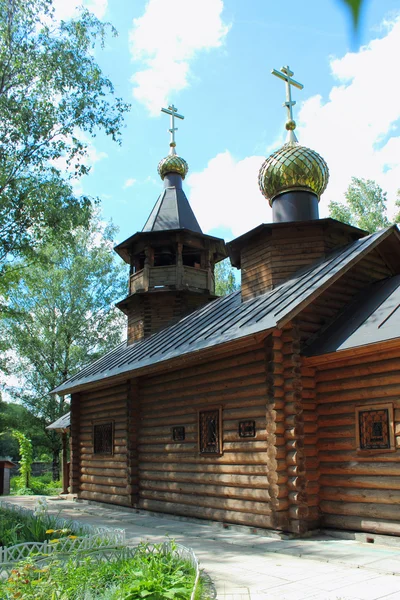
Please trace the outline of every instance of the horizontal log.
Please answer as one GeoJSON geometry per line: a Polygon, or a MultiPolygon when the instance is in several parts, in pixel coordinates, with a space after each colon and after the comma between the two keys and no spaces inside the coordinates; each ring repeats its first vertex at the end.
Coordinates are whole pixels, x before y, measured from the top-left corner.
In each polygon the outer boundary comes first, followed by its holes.
{"type": "Polygon", "coordinates": [[[130,501],[128,495],[110,494],[105,494],[97,492],[83,490],[79,492],[78,497],[83,499],[101,502],[106,503],[115,504],[125,506],[130,506],[130,501]]]}
{"type": "MultiPolygon", "coordinates": [[[[242,402],[233,402],[223,407],[223,418],[234,419],[247,419],[261,417],[265,417],[265,410],[266,394],[264,397],[248,398],[244,408],[242,402]]],[[[190,406],[190,413],[187,406],[179,408],[172,407],[162,413],[153,410],[150,414],[141,414],[142,421],[145,426],[150,426],[154,423],[159,424],[161,415],[164,423],[177,424],[176,417],[180,416],[184,418],[191,414],[197,416],[197,410],[206,408],[207,404],[203,402],[194,406],[190,406]]],[[[215,402],[218,405],[222,403],[215,402]]]]}
{"type": "MultiPolygon", "coordinates": [[[[362,390],[363,388],[380,387],[384,387],[393,385],[400,385],[400,372],[398,371],[393,373],[375,374],[371,374],[361,377],[356,375],[343,381],[343,380],[327,381],[323,382],[319,380],[318,384],[318,394],[321,395],[327,393],[338,392],[352,390],[362,390]]],[[[398,370],[400,366],[400,359],[397,368],[398,370]]]]}
{"type": "MultiPolygon", "coordinates": [[[[397,472],[392,477],[388,476],[383,476],[369,475],[364,477],[353,475],[342,476],[334,475],[322,474],[319,481],[321,486],[344,488],[350,488],[354,490],[359,489],[372,490],[400,490],[400,485],[399,468],[396,468],[397,472]]],[[[367,473],[370,473],[370,467],[366,468],[367,473]]],[[[381,473],[381,469],[377,468],[376,471],[381,473]]],[[[386,496],[386,491],[384,495],[386,496]]]]}
{"type": "Polygon", "coordinates": [[[81,482],[80,486],[80,490],[85,491],[103,493],[113,495],[127,495],[127,485],[121,486],[114,486],[102,485],[92,484],[84,482],[81,482]]]}
{"type": "Polygon", "coordinates": [[[385,373],[392,373],[398,371],[400,366],[400,352],[397,352],[398,356],[377,361],[375,360],[376,356],[369,360],[365,360],[364,358],[361,364],[352,364],[344,365],[339,368],[333,364],[330,369],[326,368],[318,372],[317,376],[318,384],[321,385],[327,382],[343,381],[349,379],[358,378],[362,378],[367,376],[385,373]]]}
{"type": "Polygon", "coordinates": [[[385,535],[393,535],[400,536],[400,523],[390,520],[376,519],[357,516],[350,516],[325,514],[321,517],[322,525],[329,528],[350,530],[351,531],[362,531],[368,533],[373,533],[385,535]]]}
{"type": "Polygon", "coordinates": [[[387,478],[398,477],[400,468],[398,463],[400,459],[392,464],[381,464],[378,462],[373,462],[369,459],[367,463],[359,463],[355,462],[345,463],[327,463],[323,462],[320,467],[321,476],[322,475],[355,476],[381,476],[383,481],[387,479],[387,478]]]}
{"type": "Polygon", "coordinates": [[[79,480],[83,483],[89,483],[99,485],[113,486],[114,484],[120,487],[125,487],[127,484],[127,475],[120,471],[118,471],[119,477],[116,473],[110,476],[95,474],[88,474],[82,473],[79,480]]]}
{"type": "Polygon", "coordinates": [[[104,387],[105,383],[103,381],[103,387],[95,391],[89,392],[81,392],[79,400],[80,404],[88,400],[99,399],[103,398],[112,397],[119,394],[126,394],[128,390],[128,386],[126,383],[115,385],[108,386],[104,387]]]}
{"type": "Polygon", "coordinates": [[[182,483],[188,483],[196,485],[215,485],[227,487],[228,486],[259,489],[268,489],[270,484],[266,473],[264,476],[228,474],[223,473],[203,474],[199,482],[198,472],[161,471],[141,470],[140,475],[141,481],[147,480],[156,482],[163,481],[182,483]]]}
{"type": "MultiPolygon", "coordinates": [[[[190,393],[199,388],[206,392],[208,388],[212,390],[214,386],[231,385],[235,382],[240,385],[242,381],[246,378],[255,376],[256,378],[265,373],[265,356],[264,352],[258,352],[252,361],[249,357],[247,364],[237,359],[232,359],[225,365],[220,364],[218,370],[203,369],[202,374],[196,374],[194,369],[183,370],[180,372],[175,372],[175,377],[172,381],[171,376],[159,377],[156,382],[152,383],[152,379],[147,379],[141,387],[140,394],[143,399],[153,399],[164,395],[174,397],[175,393],[182,394],[182,387],[186,393],[190,393]],[[227,375],[229,375],[229,382],[227,382],[227,375]]],[[[210,366],[209,362],[206,366],[210,366]]]]}
{"type": "Polygon", "coordinates": [[[212,508],[190,505],[181,504],[173,502],[165,502],[152,499],[143,498],[139,500],[139,508],[163,513],[194,517],[205,519],[211,519],[216,521],[266,528],[275,528],[275,524],[271,515],[260,515],[248,513],[243,513],[230,510],[219,510],[212,508]]]}
{"type": "MultiPolygon", "coordinates": [[[[354,449],[353,451],[343,452],[338,451],[336,452],[331,451],[325,452],[320,452],[318,455],[320,462],[337,463],[344,462],[348,463],[350,462],[359,463],[368,462],[373,467],[370,455],[365,456],[361,453],[357,454],[354,449]]],[[[400,458],[397,453],[390,452],[377,455],[373,457],[374,462],[385,463],[395,463],[399,464],[400,458]]]]}
{"type": "Polygon", "coordinates": [[[221,358],[217,361],[207,361],[202,364],[166,373],[141,380],[141,387],[144,392],[158,391],[163,392],[163,386],[176,385],[176,387],[181,387],[187,383],[187,380],[199,379],[203,376],[208,377],[219,373],[221,378],[225,378],[227,369],[233,371],[246,365],[250,365],[254,363],[265,361],[265,350],[253,344],[253,347],[247,351],[236,352],[227,357],[221,358]]]}
{"type": "Polygon", "coordinates": [[[166,492],[146,490],[140,489],[140,499],[150,499],[167,502],[175,502],[179,504],[183,504],[199,506],[206,508],[213,508],[227,510],[233,510],[241,512],[249,512],[255,514],[271,515],[272,511],[268,502],[259,502],[248,500],[243,500],[227,498],[207,497],[200,497],[195,494],[193,496],[172,492],[166,492]]]}
{"type": "MultiPolygon", "coordinates": [[[[188,461],[183,464],[181,461],[177,462],[168,461],[162,467],[162,473],[182,473],[182,476],[191,475],[193,472],[198,479],[198,474],[216,474],[227,475],[231,474],[236,475],[242,475],[246,477],[259,476],[266,476],[269,472],[268,466],[264,463],[252,465],[248,464],[243,465],[239,464],[234,464],[206,463],[202,461],[197,462],[192,462],[188,461]]],[[[152,471],[160,472],[160,463],[147,462],[140,460],[140,473],[152,471]]]]}
{"type": "Polygon", "coordinates": [[[398,506],[394,506],[379,504],[377,505],[373,503],[346,502],[340,501],[338,502],[322,500],[320,504],[321,511],[324,513],[338,515],[363,517],[381,519],[387,519],[399,522],[399,510],[398,506]]]}
{"type": "Polygon", "coordinates": [[[198,503],[201,504],[203,496],[219,498],[235,498],[241,500],[251,500],[265,502],[269,502],[270,498],[267,490],[247,487],[240,487],[221,485],[217,485],[198,483],[185,483],[181,482],[160,480],[156,481],[153,480],[141,479],[140,484],[141,493],[145,490],[149,490],[163,492],[171,492],[179,494],[192,496],[195,495],[198,497],[198,503]]]}
{"type": "MultiPolygon", "coordinates": [[[[220,456],[211,456],[201,455],[197,452],[187,455],[183,454],[179,456],[179,461],[183,463],[192,463],[194,458],[198,458],[198,460],[205,464],[209,462],[214,463],[218,462],[221,465],[225,464],[246,465],[265,465],[266,469],[268,466],[268,462],[271,461],[266,452],[251,452],[247,453],[239,452],[233,452],[229,453],[225,452],[220,456]]],[[[164,464],[170,462],[176,462],[177,458],[177,454],[168,453],[164,452],[151,454],[147,453],[143,453],[140,458],[140,460],[146,463],[160,463],[164,464]]],[[[277,457],[281,459],[281,457],[277,451],[277,457]]],[[[285,452],[283,452],[283,456],[285,456],[285,452]]]]}
{"type": "MultiPolygon", "coordinates": [[[[376,489],[354,488],[345,488],[321,486],[320,495],[320,499],[338,502],[341,501],[346,502],[373,503],[377,505],[384,505],[388,504],[392,506],[396,506],[400,505],[400,490],[385,489],[384,493],[376,489]]],[[[398,513],[400,518],[400,510],[397,508],[398,513]]]]}

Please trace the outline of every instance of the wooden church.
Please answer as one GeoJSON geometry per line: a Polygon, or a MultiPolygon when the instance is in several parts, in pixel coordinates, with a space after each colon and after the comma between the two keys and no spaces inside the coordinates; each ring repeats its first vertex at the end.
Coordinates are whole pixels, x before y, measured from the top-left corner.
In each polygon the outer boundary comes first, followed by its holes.
{"type": "Polygon", "coordinates": [[[260,170],[259,187],[272,206],[273,223],[261,225],[225,245],[224,240],[203,234],[181,186],[189,167],[176,153],[174,139],[176,107],[170,106],[172,140],[169,154],[157,167],[165,186],[144,228],[114,248],[130,267],[129,295],[117,305],[128,317],[128,340],[54,390],[59,395],[71,394],[71,449],[70,488],[79,498],[174,514],[303,534],[321,527],[400,535],[400,236],[395,226],[372,235],[336,220],[318,218],[318,201],[328,182],[327,164],[316,152],[299,144],[295,136],[290,85],[299,87],[288,67],[276,73],[287,82],[288,142],[267,158],[260,170]],[[214,265],[227,256],[242,273],[242,290],[219,299],[214,294],[214,265]]]}

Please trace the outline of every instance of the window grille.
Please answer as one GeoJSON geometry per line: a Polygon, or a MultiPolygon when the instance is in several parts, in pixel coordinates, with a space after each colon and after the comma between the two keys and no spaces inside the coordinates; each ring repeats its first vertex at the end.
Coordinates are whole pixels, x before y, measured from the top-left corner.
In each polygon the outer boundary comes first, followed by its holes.
{"type": "Polygon", "coordinates": [[[256,435],[255,422],[256,421],[253,420],[249,421],[240,421],[239,424],[239,437],[243,438],[250,437],[255,437],[256,435]]]}
{"type": "Polygon", "coordinates": [[[107,423],[102,423],[94,424],[93,429],[93,438],[94,454],[106,454],[110,455],[113,454],[113,425],[112,421],[107,423]]]}
{"type": "Polygon", "coordinates": [[[185,427],[183,426],[177,426],[172,428],[174,429],[172,430],[173,434],[173,440],[176,441],[184,441],[185,439],[185,427]]]}
{"type": "Polygon", "coordinates": [[[201,411],[199,413],[199,441],[200,453],[205,454],[221,454],[220,427],[220,409],[213,409],[215,410],[201,411]]]}
{"type": "Polygon", "coordinates": [[[357,448],[361,451],[395,451],[394,436],[393,407],[392,403],[372,406],[364,406],[356,408],[356,428],[357,448]]]}

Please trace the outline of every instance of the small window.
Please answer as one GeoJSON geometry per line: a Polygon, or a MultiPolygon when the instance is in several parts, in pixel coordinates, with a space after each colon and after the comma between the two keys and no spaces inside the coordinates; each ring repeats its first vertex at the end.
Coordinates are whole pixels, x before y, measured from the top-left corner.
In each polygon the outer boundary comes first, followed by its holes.
{"type": "Polygon", "coordinates": [[[94,454],[104,454],[109,455],[113,454],[113,422],[102,422],[104,423],[93,424],[93,440],[94,454]]]}
{"type": "Polygon", "coordinates": [[[199,412],[199,450],[201,454],[221,454],[221,408],[215,408],[217,409],[202,411],[199,412]]]}
{"type": "Polygon", "coordinates": [[[360,451],[395,451],[394,440],[393,417],[393,404],[383,404],[372,406],[361,406],[356,408],[356,429],[357,449],[360,451]]]}
{"type": "Polygon", "coordinates": [[[173,427],[172,431],[173,435],[173,440],[176,441],[184,441],[185,439],[185,427],[183,426],[175,426],[177,427],[173,427]]]}
{"type": "Polygon", "coordinates": [[[239,437],[243,438],[250,437],[255,437],[256,433],[255,424],[255,420],[250,420],[252,421],[240,421],[239,424],[239,437]]]}

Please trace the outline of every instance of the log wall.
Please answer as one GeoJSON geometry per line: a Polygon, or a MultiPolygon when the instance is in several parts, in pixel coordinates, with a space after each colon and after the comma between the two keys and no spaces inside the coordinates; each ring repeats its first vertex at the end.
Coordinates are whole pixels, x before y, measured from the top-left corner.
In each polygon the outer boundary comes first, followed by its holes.
{"type": "Polygon", "coordinates": [[[285,228],[282,224],[262,232],[248,241],[241,251],[242,284],[241,288],[243,300],[247,300],[270,290],[291,277],[298,271],[310,265],[334,249],[347,244],[357,238],[359,234],[337,224],[333,225],[324,221],[314,221],[297,225],[289,224],[285,228]]]}
{"type": "Polygon", "coordinates": [[[349,358],[342,362],[332,361],[318,366],[316,377],[316,392],[318,419],[317,439],[319,470],[319,495],[322,524],[327,527],[400,535],[400,349],[378,352],[373,355],[349,358]],[[356,424],[355,407],[368,405],[374,408],[386,403],[393,403],[396,451],[392,452],[382,451],[371,453],[366,450],[356,451],[356,424]]]}
{"type": "Polygon", "coordinates": [[[273,510],[288,508],[287,498],[281,498],[277,485],[283,476],[285,452],[282,423],[275,423],[275,414],[269,405],[267,429],[266,410],[268,394],[266,350],[262,345],[243,353],[217,359],[211,362],[162,375],[142,379],[140,384],[141,416],[141,428],[139,438],[139,459],[140,469],[139,506],[144,509],[263,527],[274,527],[273,510]],[[200,455],[198,448],[198,410],[218,406],[222,407],[222,455],[200,455]],[[240,420],[254,420],[256,425],[256,438],[239,438],[238,429],[240,420]],[[173,426],[185,426],[185,441],[173,442],[172,431],[173,426]],[[272,438],[277,447],[267,447],[272,438]],[[279,428],[280,434],[275,436],[275,428],[279,428]]]}
{"type": "Polygon", "coordinates": [[[134,394],[135,390],[130,388],[126,382],[112,387],[103,388],[96,391],[81,393],[79,397],[80,408],[79,431],[78,441],[80,453],[79,497],[84,499],[126,505],[130,505],[137,489],[137,479],[135,482],[135,456],[132,439],[129,449],[127,443],[128,430],[133,430],[132,419],[135,412],[134,394]],[[114,450],[112,455],[93,454],[93,425],[100,421],[112,421],[114,425],[114,450]],[[132,397],[128,404],[128,393],[132,397]]]}

